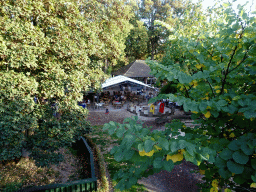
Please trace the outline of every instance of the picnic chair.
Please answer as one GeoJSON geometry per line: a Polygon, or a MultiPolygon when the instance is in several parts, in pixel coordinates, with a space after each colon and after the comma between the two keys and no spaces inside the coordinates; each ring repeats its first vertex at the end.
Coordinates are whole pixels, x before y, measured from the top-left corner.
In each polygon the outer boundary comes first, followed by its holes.
{"type": "Polygon", "coordinates": [[[116,103],[115,108],[120,108],[121,109],[123,105],[121,104],[117,104],[116,103]]]}
{"type": "Polygon", "coordinates": [[[93,103],[92,104],[92,109],[97,109],[97,106],[95,102],[93,103]]]}
{"type": "Polygon", "coordinates": [[[104,105],[105,108],[109,106],[109,101],[106,101],[104,105]]]}
{"type": "Polygon", "coordinates": [[[91,103],[88,104],[88,102],[86,105],[88,109],[91,107],[91,103]]]}

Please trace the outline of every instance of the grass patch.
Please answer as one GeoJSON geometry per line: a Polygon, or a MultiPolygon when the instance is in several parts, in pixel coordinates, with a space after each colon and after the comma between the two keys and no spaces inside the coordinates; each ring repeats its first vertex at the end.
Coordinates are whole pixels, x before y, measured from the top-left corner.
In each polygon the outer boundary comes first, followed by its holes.
{"type": "MultiPolygon", "coordinates": [[[[107,131],[102,131],[103,125],[99,125],[97,126],[93,126],[89,135],[92,140],[100,149],[104,154],[104,158],[107,164],[108,164],[108,168],[111,178],[113,178],[115,173],[121,169],[124,168],[129,168],[134,166],[125,162],[118,162],[114,160],[114,156],[112,155],[108,152],[112,147],[113,146],[118,144],[118,142],[120,139],[115,136],[110,136],[107,131]]],[[[132,186],[132,188],[128,190],[123,191],[125,192],[141,192],[146,191],[146,189],[143,185],[139,184],[135,184],[137,185],[132,186]]],[[[112,182],[113,186],[117,185],[117,181],[116,181],[112,179],[112,182]]],[[[115,192],[119,192],[121,190],[114,189],[115,192]]]]}

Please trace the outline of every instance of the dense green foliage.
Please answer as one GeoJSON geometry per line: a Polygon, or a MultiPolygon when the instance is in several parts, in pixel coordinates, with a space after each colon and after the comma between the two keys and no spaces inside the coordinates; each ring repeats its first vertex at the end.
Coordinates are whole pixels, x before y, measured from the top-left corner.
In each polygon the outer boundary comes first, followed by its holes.
{"type": "Polygon", "coordinates": [[[170,82],[166,84],[167,85],[162,86],[160,90],[160,94],[164,94],[175,93],[177,92],[177,84],[173,83],[174,82],[170,82]]]}
{"type": "Polygon", "coordinates": [[[149,39],[147,43],[148,45],[147,52],[151,59],[152,60],[161,58],[164,53],[164,46],[168,39],[168,36],[172,33],[167,30],[165,26],[159,24],[155,21],[160,21],[168,23],[170,25],[174,26],[176,21],[183,17],[185,12],[193,12],[199,6],[188,0],[184,0],[180,1],[170,0],[163,1],[159,0],[143,0],[138,3],[139,10],[137,13],[138,17],[143,20],[147,29],[148,37],[149,39]]]}
{"type": "Polygon", "coordinates": [[[115,134],[123,140],[118,147],[114,147],[111,152],[117,161],[132,161],[137,166],[127,171],[120,170],[116,175],[120,180],[119,188],[124,189],[136,182],[138,178],[164,169],[171,171],[175,163],[179,163],[183,158],[199,166],[206,182],[202,185],[203,191],[216,191],[223,190],[248,191],[251,187],[255,187],[256,179],[256,136],[255,132],[256,116],[256,89],[255,85],[256,61],[256,36],[255,32],[256,20],[255,16],[247,14],[242,6],[238,6],[238,15],[233,10],[231,4],[225,3],[221,7],[210,10],[209,14],[203,14],[199,12],[189,12],[184,17],[181,24],[177,24],[174,33],[170,38],[168,50],[161,62],[148,61],[155,76],[159,79],[177,83],[178,92],[174,94],[162,94],[150,101],[169,98],[183,106],[184,110],[193,112],[194,122],[201,125],[194,128],[186,127],[183,123],[176,121],[166,125],[166,131],[155,131],[151,133],[148,129],[137,123],[137,119],[128,119],[122,124],[111,122],[103,127],[111,134],[115,134]],[[185,136],[180,136],[180,131],[185,132],[185,136]]]}
{"type": "Polygon", "coordinates": [[[25,139],[25,134],[22,134],[24,131],[36,125],[36,119],[33,115],[32,112],[35,106],[33,99],[29,94],[35,94],[38,85],[36,81],[30,79],[23,74],[18,74],[13,71],[8,72],[0,72],[0,96],[1,100],[0,105],[0,122],[1,138],[0,142],[1,150],[1,158],[0,160],[4,160],[16,158],[20,156],[21,149],[25,139]]]}
{"type": "Polygon", "coordinates": [[[105,72],[106,72],[112,68],[117,64],[125,61],[125,45],[126,39],[132,27],[130,20],[133,15],[132,10],[132,4],[125,0],[118,1],[114,0],[94,0],[90,1],[82,1],[83,3],[81,5],[84,16],[90,27],[92,27],[91,31],[93,31],[92,35],[94,36],[97,41],[97,46],[94,41],[90,42],[91,47],[96,51],[90,54],[90,59],[101,64],[105,72]]]}
{"type": "Polygon", "coordinates": [[[130,30],[129,18],[131,18],[130,7],[122,1],[109,1],[41,0],[35,1],[9,0],[0,2],[0,102],[0,156],[0,161],[20,157],[22,147],[29,148],[33,151],[32,155],[43,159],[60,146],[69,143],[74,140],[77,135],[88,132],[89,126],[85,119],[87,110],[77,105],[77,102],[82,100],[82,93],[92,89],[98,89],[106,76],[102,70],[105,60],[111,61],[123,53],[124,49],[125,38],[130,30]]]}
{"type": "Polygon", "coordinates": [[[147,30],[147,28],[143,25],[144,23],[136,18],[135,18],[131,20],[131,22],[133,25],[133,27],[130,32],[128,37],[126,39],[126,46],[125,50],[126,56],[129,60],[129,62],[132,62],[137,59],[145,59],[145,58],[147,55],[147,45],[149,40],[147,30]]]}

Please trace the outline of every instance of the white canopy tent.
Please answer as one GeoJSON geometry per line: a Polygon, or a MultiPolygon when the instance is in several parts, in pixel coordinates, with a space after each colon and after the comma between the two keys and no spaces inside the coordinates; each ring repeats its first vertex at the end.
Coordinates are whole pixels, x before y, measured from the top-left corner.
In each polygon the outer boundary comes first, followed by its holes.
{"type": "Polygon", "coordinates": [[[120,75],[118,76],[116,76],[108,79],[102,84],[102,88],[103,90],[106,89],[116,86],[124,84],[134,85],[141,86],[147,88],[156,90],[155,89],[155,88],[148,85],[140,81],[127,77],[120,75]]]}

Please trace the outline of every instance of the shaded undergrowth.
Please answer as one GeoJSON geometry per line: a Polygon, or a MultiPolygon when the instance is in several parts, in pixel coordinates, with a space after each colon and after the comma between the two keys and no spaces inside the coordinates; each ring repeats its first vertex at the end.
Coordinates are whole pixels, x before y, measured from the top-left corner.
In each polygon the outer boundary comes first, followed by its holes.
{"type": "MultiPolygon", "coordinates": [[[[119,162],[115,161],[114,156],[109,153],[109,152],[114,145],[117,145],[118,141],[119,138],[118,138],[114,136],[109,136],[108,132],[102,130],[103,126],[104,125],[99,125],[97,126],[93,126],[91,133],[89,135],[93,141],[100,149],[104,155],[105,160],[108,166],[108,170],[112,179],[112,183],[114,187],[117,183],[117,181],[113,180],[114,174],[120,170],[121,169],[128,169],[134,165],[122,162],[119,162]]],[[[135,184],[137,185],[132,186],[132,188],[128,190],[123,191],[125,192],[141,192],[146,191],[146,189],[143,185],[139,184],[135,184]]],[[[121,190],[115,189],[114,190],[115,192],[119,192],[121,190]]]]}

